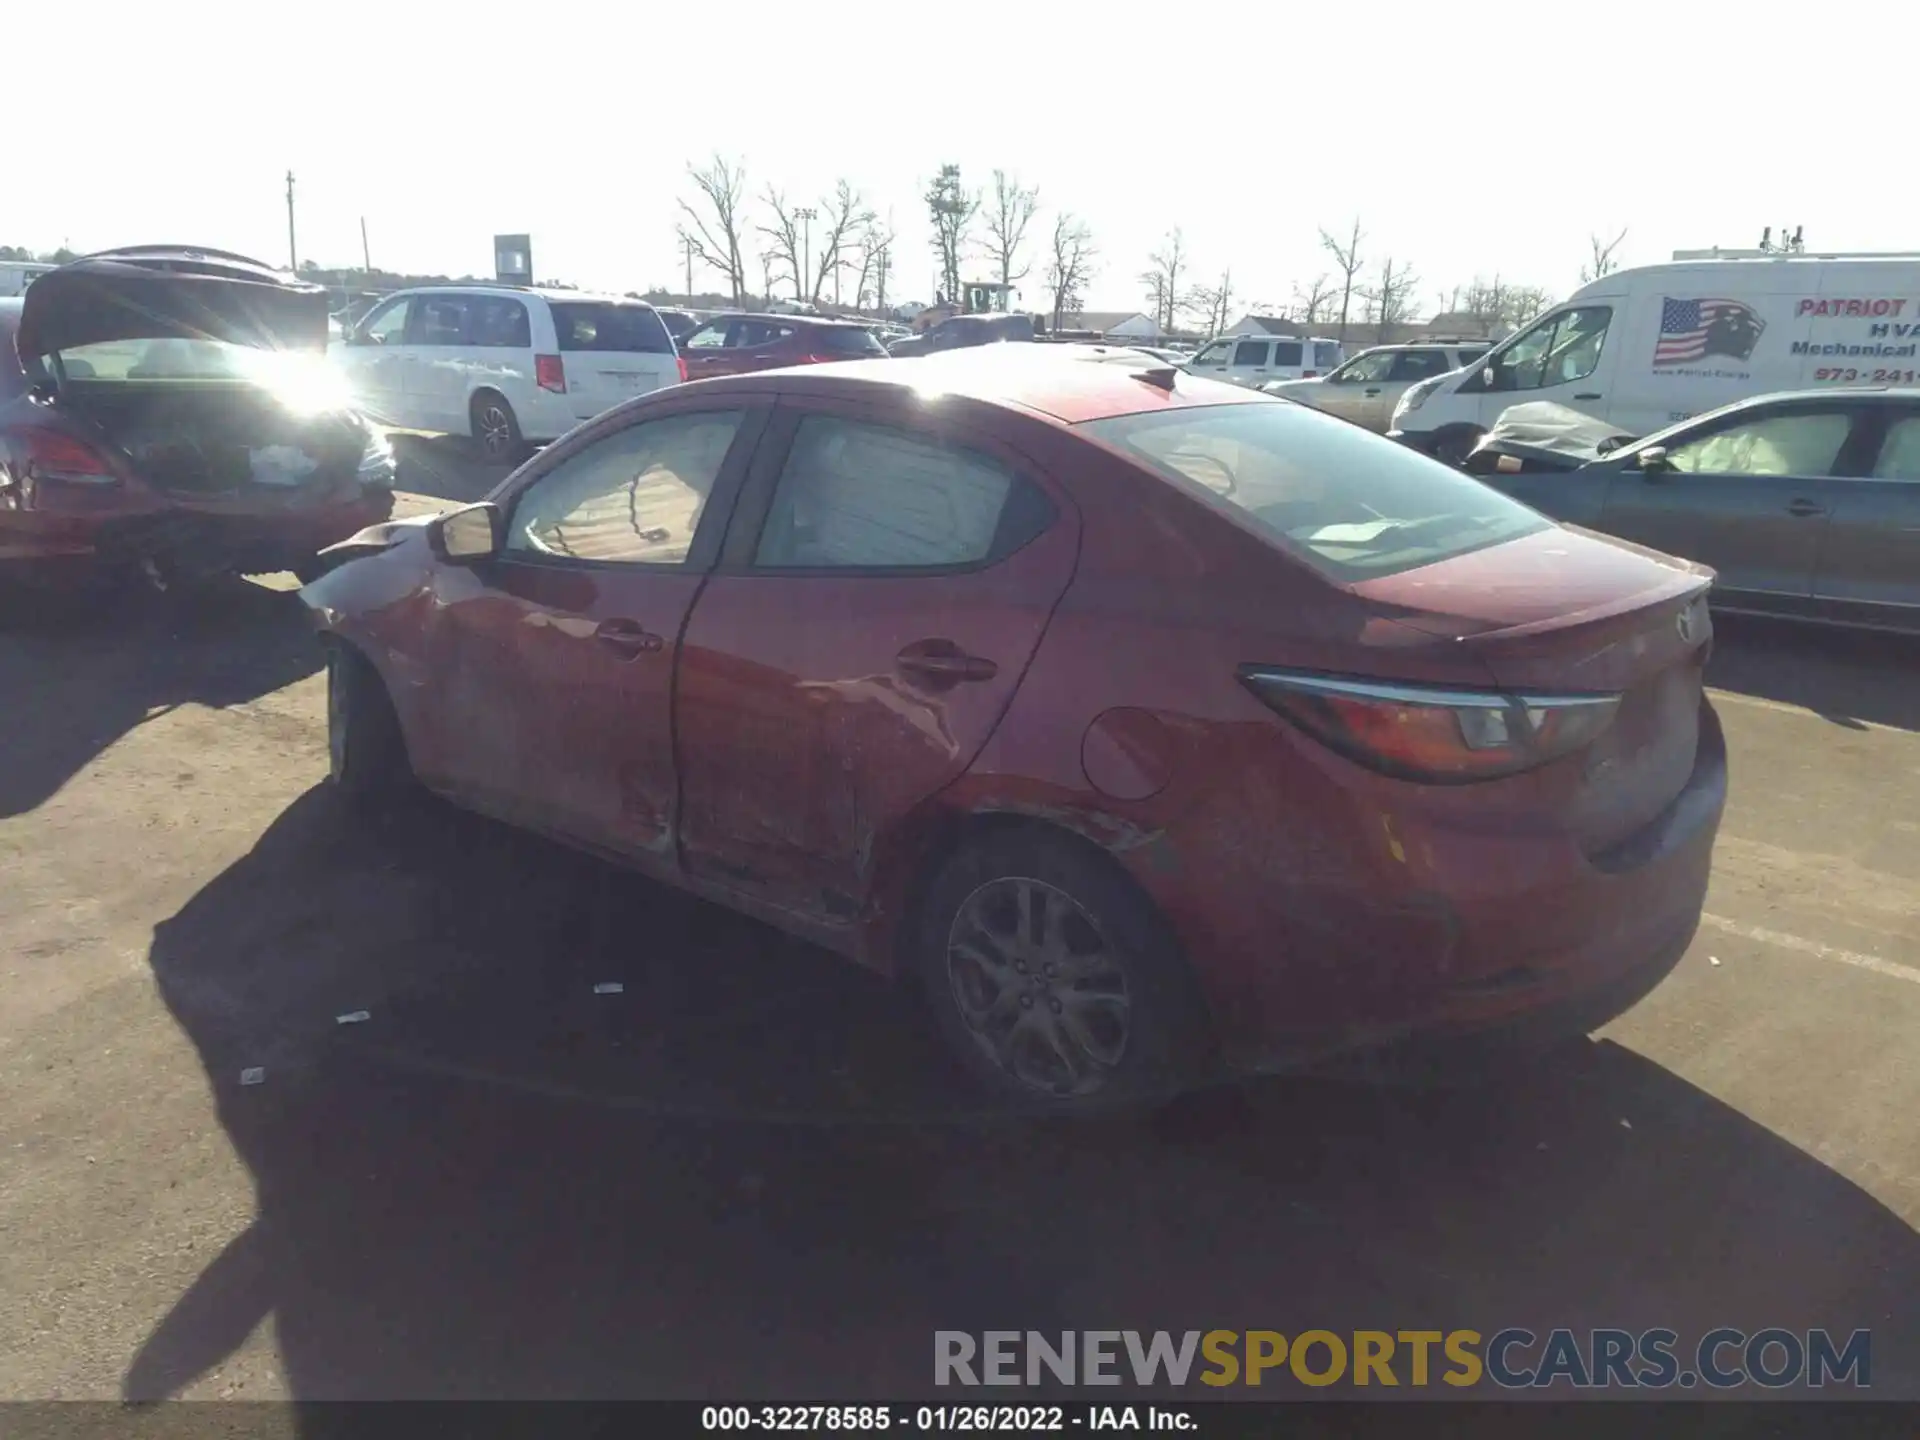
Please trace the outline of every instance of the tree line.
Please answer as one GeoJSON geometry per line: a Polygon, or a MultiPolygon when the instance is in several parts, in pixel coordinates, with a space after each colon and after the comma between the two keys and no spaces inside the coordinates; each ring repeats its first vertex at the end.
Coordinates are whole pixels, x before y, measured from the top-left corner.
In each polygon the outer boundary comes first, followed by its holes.
{"type": "MultiPolygon", "coordinates": [[[[859,188],[844,178],[816,202],[804,203],[772,184],[752,188],[744,162],[718,155],[687,168],[692,194],[678,202],[687,294],[693,294],[695,264],[717,271],[737,306],[790,289],[794,301],[886,312],[896,268],[897,231],[891,215],[881,219],[859,188]]],[[[1232,325],[1237,301],[1254,311],[1314,326],[1337,326],[1343,340],[1370,329],[1382,340],[1423,310],[1422,280],[1410,262],[1389,252],[1373,253],[1359,218],[1337,231],[1321,227],[1317,238],[1328,267],[1294,290],[1286,302],[1240,301],[1230,265],[1201,279],[1181,227],[1171,228],[1151,252],[1138,278],[1147,312],[1167,332],[1190,326],[1212,336],[1232,325]]],[[[1032,275],[1036,262],[1055,327],[1079,312],[1102,259],[1087,221],[1064,208],[1053,215],[1051,229],[1034,227],[1041,210],[1041,192],[1011,171],[995,169],[986,185],[971,187],[957,164],[938,165],[923,196],[938,284],[937,300],[957,301],[969,260],[982,263],[990,280],[1008,287],[1032,275]]],[[[1433,312],[1491,332],[1522,326],[1547,306],[1549,291],[1495,275],[1431,294],[1433,312]]],[[[1617,268],[1614,258],[1625,230],[1608,242],[1590,236],[1591,252],[1580,273],[1583,283],[1617,268]]]]}

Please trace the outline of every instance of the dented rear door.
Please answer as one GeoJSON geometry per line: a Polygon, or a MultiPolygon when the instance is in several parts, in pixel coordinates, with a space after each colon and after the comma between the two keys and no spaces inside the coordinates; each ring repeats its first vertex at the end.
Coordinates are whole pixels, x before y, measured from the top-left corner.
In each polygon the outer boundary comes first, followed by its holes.
{"type": "Polygon", "coordinates": [[[828,924],[860,913],[870,890],[875,860],[903,819],[965,771],[1001,718],[1074,570],[1078,516],[1024,458],[996,438],[915,405],[812,399],[783,403],[755,461],[721,564],[695,605],[680,652],[676,707],[683,862],[692,874],[828,924]]]}

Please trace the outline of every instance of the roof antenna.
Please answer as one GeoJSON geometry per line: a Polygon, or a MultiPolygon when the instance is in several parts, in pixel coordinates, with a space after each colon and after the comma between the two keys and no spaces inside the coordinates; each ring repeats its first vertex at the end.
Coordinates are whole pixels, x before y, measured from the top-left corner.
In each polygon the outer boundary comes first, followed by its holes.
{"type": "Polygon", "coordinates": [[[1172,393],[1175,383],[1178,372],[1174,366],[1155,366],[1132,372],[1132,378],[1172,393]]]}

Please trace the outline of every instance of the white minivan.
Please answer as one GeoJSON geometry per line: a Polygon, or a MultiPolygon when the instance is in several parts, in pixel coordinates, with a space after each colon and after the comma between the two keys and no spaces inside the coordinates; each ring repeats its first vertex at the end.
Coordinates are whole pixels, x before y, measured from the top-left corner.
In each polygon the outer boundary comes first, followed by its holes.
{"type": "Polygon", "coordinates": [[[1392,437],[1457,464],[1508,407],[1524,402],[1549,401],[1582,412],[1631,435],[1643,435],[1699,413],[1759,394],[1827,385],[1906,386],[1920,383],[1920,254],[1827,255],[1759,252],[1682,252],[1670,263],[1619,271],[1588,284],[1467,369],[1420,382],[1408,389],[1393,412],[1392,437]]]}
{"type": "Polygon", "coordinates": [[[392,427],[472,436],[489,460],[516,461],[533,445],[549,442],[615,404],[684,380],[685,372],[665,323],[650,305],[633,299],[509,286],[432,286],[395,293],[380,302],[328,349],[360,410],[392,427]]]}

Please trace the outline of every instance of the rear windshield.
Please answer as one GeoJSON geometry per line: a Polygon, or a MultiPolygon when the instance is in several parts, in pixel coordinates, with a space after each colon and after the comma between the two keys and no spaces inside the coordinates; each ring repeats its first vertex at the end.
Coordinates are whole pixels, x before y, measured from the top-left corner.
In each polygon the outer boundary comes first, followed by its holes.
{"type": "Polygon", "coordinates": [[[672,338],[657,314],[649,306],[581,301],[551,302],[551,309],[561,351],[629,352],[675,354],[672,338]]]}
{"type": "Polygon", "coordinates": [[[819,353],[856,358],[886,354],[884,346],[867,330],[857,327],[824,327],[807,335],[811,345],[819,353]]]}
{"type": "Polygon", "coordinates": [[[1360,581],[1416,568],[1543,530],[1551,522],[1479,481],[1356,426],[1302,406],[1278,401],[1157,411],[1085,422],[1078,428],[1144,463],[1184,489],[1198,491],[1241,510],[1291,553],[1335,581],[1360,581]]]}
{"type": "Polygon", "coordinates": [[[1335,342],[1325,341],[1316,341],[1313,346],[1315,367],[1324,370],[1330,370],[1339,363],[1340,346],[1335,342]]]}

